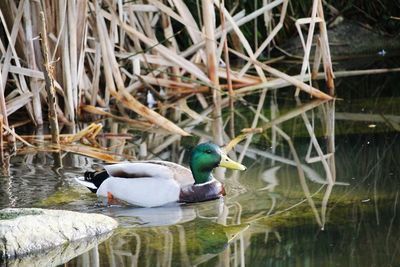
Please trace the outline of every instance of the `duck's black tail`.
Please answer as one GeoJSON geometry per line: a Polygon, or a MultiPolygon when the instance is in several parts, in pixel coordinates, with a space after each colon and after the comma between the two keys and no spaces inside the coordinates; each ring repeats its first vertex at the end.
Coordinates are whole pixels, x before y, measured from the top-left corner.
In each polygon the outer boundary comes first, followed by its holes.
{"type": "Polygon", "coordinates": [[[101,171],[87,171],[84,173],[84,177],[79,178],[75,179],[81,184],[87,187],[91,192],[96,193],[101,184],[108,178],[111,176],[104,170],[101,171]]]}

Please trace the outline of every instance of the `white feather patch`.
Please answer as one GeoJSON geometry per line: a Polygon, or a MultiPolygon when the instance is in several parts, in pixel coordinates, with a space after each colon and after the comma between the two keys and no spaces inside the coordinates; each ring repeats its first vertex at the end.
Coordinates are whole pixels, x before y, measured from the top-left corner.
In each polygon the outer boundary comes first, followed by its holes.
{"type": "Polygon", "coordinates": [[[75,181],[84,186],[92,189],[97,189],[97,188],[93,183],[86,181],[85,181],[84,177],[75,177],[75,179],[74,177],[75,181]]]}

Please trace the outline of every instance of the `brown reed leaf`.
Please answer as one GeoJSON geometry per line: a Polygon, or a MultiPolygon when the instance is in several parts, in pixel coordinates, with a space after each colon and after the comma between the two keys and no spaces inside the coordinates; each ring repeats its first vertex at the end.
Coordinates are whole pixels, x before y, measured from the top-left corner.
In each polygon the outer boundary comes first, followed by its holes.
{"type": "Polygon", "coordinates": [[[105,161],[106,162],[111,163],[115,163],[120,162],[120,158],[118,156],[110,154],[109,152],[103,149],[96,148],[89,146],[78,144],[62,144],[61,143],[60,148],[64,151],[75,153],[105,161]]]}
{"type": "Polygon", "coordinates": [[[154,125],[148,122],[137,120],[132,119],[125,117],[117,116],[94,106],[90,105],[81,105],[80,108],[86,112],[93,114],[100,115],[112,118],[121,121],[125,122],[136,128],[143,130],[149,130],[154,127],[154,125]]]}

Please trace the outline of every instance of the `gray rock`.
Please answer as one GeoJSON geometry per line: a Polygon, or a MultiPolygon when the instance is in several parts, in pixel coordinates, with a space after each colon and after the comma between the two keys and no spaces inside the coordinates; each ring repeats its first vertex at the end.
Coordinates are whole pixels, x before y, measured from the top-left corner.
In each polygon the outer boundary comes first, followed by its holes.
{"type": "Polygon", "coordinates": [[[45,253],[38,253],[30,254],[26,256],[20,258],[8,259],[0,259],[0,266],[15,267],[51,267],[61,265],[80,255],[93,249],[93,251],[98,253],[98,249],[97,245],[111,236],[112,232],[95,237],[86,238],[78,240],[79,241],[70,242],[64,245],[58,246],[45,251],[45,253]]]}
{"type": "Polygon", "coordinates": [[[15,209],[9,208],[0,210],[0,258],[6,259],[19,258],[34,253],[43,252],[62,245],[66,246],[70,243],[81,239],[99,236],[109,232],[116,228],[118,224],[115,220],[107,216],[98,214],[88,214],[76,212],[59,210],[51,210],[31,208],[27,209],[15,209]]]}

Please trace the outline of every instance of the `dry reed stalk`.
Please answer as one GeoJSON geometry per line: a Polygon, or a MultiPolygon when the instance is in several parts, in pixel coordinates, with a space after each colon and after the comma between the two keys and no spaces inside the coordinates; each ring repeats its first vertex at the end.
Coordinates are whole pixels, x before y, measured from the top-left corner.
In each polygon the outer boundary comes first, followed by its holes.
{"type": "Polygon", "coordinates": [[[326,127],[327,149],[327,154],[331,154],[334,156],[332,156],[327,159],[333,181],[336,182],[336,165],[334,153],[335,153],[335,124],[336,120],[335,115],[335,101],[326,104],[326,127]]]}
{"type": "Polygon", "coordinates": [[[91,99],[90,101],[91,105],[96,105],[97,101],[97,97],[99,92],[99,88],[100,84],[99,85],[100,79],[100,71],[102,54],[101,53],[102,51],[98,42],[95,46],[96,48],[96,52],[94,60],[94,65],[93,67],[94,71],[91,86],[91,99]]]}
{"type": "MultiPolygon", "coordinates": [[[[242,45],[251,59],[256,60],[256,58],[251,47],[249,43],[237,24],[235,22],[233,18],[228,11],[223,6],[223,9],[217,1],[216,3],[217,7],[221,10],[225,17],[232,27],[235,33],[238,37],[240,40],[242,45]]],[[[263,71],[262,70],[259,65],[255,65],[255,69],[256,69],[258,75],[263,82],[266,82],[266,78],[263,71]]],[[[280,1],[275,1],[278,2],[280,1]]]]}
{"type": "MultiPolygon", "coordinates": [[[[200,114],[200,117],[197,118],[193,120],[193,118],[189,118],[183,121],[178,125],[183,126],[185,130],[196,134],[201,136],[198,131],[195,131],[194,127],[195,127],[200,123],[204,122],[206,120],[207,116],[213,112],[213,106],[209,106],[203,110],[200,114]]],[[[224,99],[223,97],[221,104],[221,108],[224,108],[228,106],[229,102],[229,97],[225,97],[224,99]]],[[[206,139],[208,140],[212,140],[212,136],[206,139]]]]}
{"type": "MultiPolygon", "coordinates": [[[[135,83],[131,85],[126,89],[130,92],[131,92],[131,91],[136,89],[141,86],[141,83],[137,83],[139,82],[135,83]]],[[[199,52],[201,57],[202,58],[203,58],[203,54],[201,50],[197,49],[196,52],[199,52]]],[[[156,74],[154,75],[159,75],[155,73],[160,73],[160,72],[163,68],[158,69],[160,70],[154,71],[152,72],[156,74]]],[[[187,53],[185,52],[180,55],[185,56],[191,55],[189,54],[191,53],[187,53]]],[[[204,46],[204,41],[199,41],[203,43],[204,46]]],[[[242,12],[240,12],[240,15],[244,13],[242,12]]],[[[183,12],[181,11],[180,11],[181,13],[183,12]]],[[[235,17],[237,17],[236,14],[235,17]]],[[[199,43],[198,41],[197,43],[199,43]]],[[[169,63],[168,65],[170,65],[169,63]]],[[[204,59],[203,60],[204,62],[204,59]]]]}
{"type": "Polygon", "coordinates": [[[160,145],[154,146],[152,150],[152,153],[145,157],[148,159],[154,158],[153,157],[161,152],[169,146],[180,139],[180,137],[176,135],[174,135],[166,138],[160,145]]]}
{"type": "MultiPolygon", "coordinates": [[[[319,64],[319,57],[322,56],[323,61],[324,65],[325,77],[329,91],[329,95],[333,96],[334,92],[334,83],[333,78],[334,78],[329,47],[329,43],[327,33],[322,4],[322,0],[314,0],[313,2],[312,13],[310,18],[304,18],[296,20],[296,27],[298,31],[304,50],[304,54],[302,66],[300,76],[300,78],[302,81],[308,69],[309,77],[313,77],[310,70],[309,59],[311,51],[311,47],[313,40],[315,24],[318,23],[320,31],[321,36],[318,41],[317,45],[322,55],[316,54],[316,64],[314,68],[314,72],[318,68],[319,64]],[[300,25],[309,23],[309,29],[307,39],[305,43],[300,25]]],[[[299,93],[299,87],[295,92],[296,97],[299,93]]],[[[311,79],[310,82],[311,85],[311,79]]]]}
{"type": "Polygon", "coordinates": [[[108,47],[107,49],[108,44],[106,42],[105,37],[106,39],[107,30],[102,28],[102,23],[105,23],[104,22],[100,14],[101,9],[100,8],[100,3],[96,2],[95,3],[95,7],[94,7],[96,15],[95,17],[96,21],[95,21],[97,32],[96,30],[97,34],[100,44],[101,52],[101,57],[103,64],[103,73],[105,80],[105,102],[108,103],[108,97],[110,93],[110,91],[116,91],[115,85],[113,79],[110,60],[108,54],[108,47]]]}
{"type": "MultiPolygon", "coordinates": [[[[296,167],[296,162],[293,160],[262,150],[250,147],[248,150],[248,152],[247,156],[254,159],[258,159],[258,156],[271,159],[271,160],[279,162],[296,167]]],[[[311,181],[316,184],[320,184],[324,186],[328,185],[327,184],[327,181],[320,176],[320,174],[315,171],[315,170],[304,164],[300,165],[304,171],[307,175],[306,177],[311,181]]],[[[339,182],[335,182],[335,185],[346,186],[350,185],[348,184],[350,183],[339,182]]],[[[237,151],[241,151],[243,146],[239,144],[236,147],[237,151]]],[[[268,122],[268,120],[265,120],[265,117],[261,116],[259,117],[262,119],[268,122]]]]}
{"type": "MultiPolygon", "coordinates": [[[[31,101],[32,95],[31,93],[26,93],[26,94],[15,96],[10,100],[7,103],[7,116],[11,115],[13,113],[21,108],[31,101]]],[[[12,94],[11,92],[9,95],[9,97],[11,93],[12,94]]]]}
{"type": "Polygon", "coordinates": [[[121,23],[121,26],[125,29],[127,33],[135,36],[143,42],[159,53],[167,59],[176,64],[180,67],[184,69],[192,74],[202,81],[207,84],[211,82],[204,73],[195,65],[181,56],[173,52],[164,46],[160,44],[154,40],[149,38],[129,25],[125,23],[121,23]]]}
{"type": "Polygon", "coordinates": [[[305,196],[309,204],[317,222],[320,227],[323,227],[323,223],[313,200],[305,178],[304,171],[301,164],[299,157],[291,139],[285,132],[280,129],[280,128],[276,127],[277,132],[286,140],[290,148],[293,158],[296,163],[296,165],[298,173],[301,186],[303,190],[305,196]]]}
{"type": "MultiPolygon", "coordinates": [[[[278,116],[279,112],[277,100],[277,94],[276,92],[272,92],[272,96],[270,100],[270,120],[272,120],[276,118],[278,116]]],[[[276,150],[278,146],[277,137],[277,131],[275,127],[273,127],[271,131],[271,138],[270,136],[271,142],[271,151],[272,153],[276,153],[276,150]]],[[[275,165],[275,161],[271,161],[271,165],[275,165]]]]}
{"type": "Polygon", "coordinates": [[[152,130],[153,127],[154,129],[154,125],[150,123],[143,121],[136,120],[125,117],[117,116],[103,110],[94,106],[88,105],[81,105],[80,108],[86,112],[93,114],[109,117],[119,121],[122,121],[132,125],[135,128],[139,129],[143,131],[147,131],[152,130]]]}
{"type": "MultiPolygon", "coordinates": [[[[7,108],[5,100],[5,94],[2,79],[0,79],[0,106],[1,124],[6,126],[10,125],[8,123],[7,111],[7,108]]],[[[0,67],[0,78],[2,75],[2,70],[0,67]]]]}
{"type": "MultiPolygon", "coordinates": [[[[119,140],[113,139],[109,139],[108,142],[107,146],[108,150],[113,151],[114,149],[112,148],[118,147],[120,143],[119,140]]],[[[119,124],[118,122],[112,121],[110,123],[111,125],[109,131],[112,134],[118,134],[119,124]]]]}
{"type": "MultiPolygon", "coordinates": [[[[145,82],[152,85],[156,85],[164,87],[172,88],[177,90],[181,90],[188,89],[195,91],[199,86],[195,84],[191,83],[180,82],[165,78],[158,78],[147,76],[141,76],[140,78],[145,82]]],[[[174,91],[170,92],[173,93],[174,91]]]]}
{"type": "MultiPolygon", "coordinates": [[[[266,97],[267,89],[263,89],[262,93],[261,93],[253,121],[252,120],[251,128],[255,129],[257,127],[260,115],[262,111],[262,109],[264,105],[265,97],[266,97]]],[[[244,148],[240,154],[240,155],[238,159],[239,162],[242,162],[245,156],[247,149],[249,146],[252,140],[253,135],[251,132],[250,134],[246,136],[246,140],[244,146],[244,148]]]]}
{"type": "Polygon", "coordinates": [[[318,73],[322,58],[321,47],[321,38],[319,37],[317,41],[315,49],[314,60],[311,73],[311,78],[312,80],[316,80],[318,75],[318,73]]]}
{"type": "MultiPolygon", "coordinates": [[[[275,0],[274,2],[270,3],[251,13],[246,16],[243,15],[245,15],[245,11],[243,10],[234,15],[232,18],[236,26],[239,27],[251,21],[255,18],[261,15],[265,12],[274,8],[283,3],[286,0],[275,0]]],[[[193,45],[189,48],[180,54],[185,57],[186,57],[196,52],[205,45],[205,40],[202,41],[193,45]]],[[[217,39],[221,37],[223,33],[220,28],[217,28],[217,29],[215,33],[215,38],[218,38],[217,39]]],[[[233,28],[233,24],[228,24],[226,28],[226,32],[228,33],[232,31],[234,27],[233,28]]]]}
{"type": "Polygon", "coordinates": [[[214,142],[219,146],[223,145],[223,127],[221,105],[221,95],[219,87],[218,66],[218,60],[216,57],[216,53],[215,28],[215,17],[214,6],[211,0],[202,0],[202,5],[204,29],[205,36],[206,42],[206,52],[207,64],[208,76],[212,84],[212,92],[214,109],[213,116],[213,134],[214,142]]]}
{"type": "Polygon", "coordinates": [[[15,140],[18,140],[27,146],[31,147],[35,147],[33,145],[26,141],[21,137],[17,134],[16,134],[14,129],[4,124],[2,125],[4,130],[5,129],[9,135],[13,137],[14,139],[12,143],[14,146],[16,152],[16,148],[15,140]]]}
{"type": "MultiPolygon", "coordinates": [[[[223,38],[223,47],[225,66],[226,72],[226,76],[228,88],[229,96],[230,117],[229,122],[230,127],[229,128],[230,137],[233,138],[235,135],[234,118],[235,120],[234,111],[234,103],[235,97],[232,85],[231,72],[228,47],[227,40],[226,38],[223,38]]],[[[223,13],[220,9],[220,12],[221,28],[224,33],[225,30],[225,19],[223,13]]],[[[221,9],[225,9],[225,7],[224,0],[222,0],[221,3],[221,9]]]]}
{"type": "MultiPolygon", "coordinates": [[[[289,82],[281,78],[276,78],[263,83],[256,83],[253,85],[243,87],[234,91],[238,95],[251,93],[254,91],[262,89],[266,87],[273,89],[277,89],[293,85],[289,82]]],[[[392,68],[390,69],[378,69],[356,70],[338,71],[334,72],[334,77],[349,77],[363,75],[367,75],[387,73],[396,72],[400,72],[400,68],[392,68]]],[[[315,79],[321,79],[325,78],[325,73],[318,73],[311,78],[315,79]]],[[[310,79],[310,75],[304,75],[304,81],[310,79]]],[[[292,77],[299,80],[301,75],[292,76],[292,77]]]]}
{"type": "Polygon", "coordinates": [[[79,140],[83,140],[84,139],[88,141],[92,144],[97,147],[99,146],[96,140],[97,135],[99,134],[103,127],[102,124],[91,123],[90,125],[76,133],[65,138],[64,137],[63,144],[67,144],[75,142],[79,140]]]}
{"type": "MultiPolygon", "coordinates": [[[[183,2],[176,0],[174,0],[174,3],[178,5],[176,7],[180,15],[176,14],[171,8],[165,5],[159,1],[153,0],[147,0],[156,7],[162,12],[169,16],[171,18],[172,18],[181,23],[185,26],[193,42],[200,41],[201,39],[202,33],[200,29],[198,27],[196,22],[191,14],[190,10],[187,7],[183,2]]],[[[167,37],[171,35],[169,35],[164,36],[167,37]]]]}
{"type": "MultiPolygon", "coordinates": [[[[179,66],[159,55],[145,54],[143,54],[141,53],[134,56],[131,56],[131,60],[136,60],[144,64],[153,64],[160,65],[164,67],[177,67],[179,66]]],[[[140,75],[140,72],[136,73],[133,74],[137,75],[140,75]]],[[[127,55],[128,58],[130,55],[127,55]]]]}
{"type": "MultiPolygon", "coordinates": [[[[229,75],[232,82],[243,86],[250,85],[259,84],[261,81],[261,79],[257,76],[252,75],[248,74],[241,76],[240,73],[232,69],[229,70],[229,75]]],[[[226,69],[220,68],[219,68],[218,72],[218,76],[223,79],[227,79],[227,73],[226,69]]]]}
{"type": "Polygon", "coordinates": [[[211,119],[203,116],[191,109],[189,107],[185,98],[183,99],[178,100],[177,109],[185,113],[189,116],[195,120],[197,120],[206,122],[210,122],[213,120],[211,119]]]}
{"type": "MultiPolygon", "coordinates": [[[[121,141],[120,145],[115,149],[115,153],[121,155],[124,153],[125,145],[126,147],[126,142],[127,138],[123,138],[121,141]]],[[[121,128],[118,134],[125,135],[123,134],[127,135],[128,131],[128,128],[126,127],[121,127],[121,128]]]]}
{"type": "MultiPolygon", "coordinates": [[[[35,55],[35,51],[33,41],[34,34],[33,23],[31,16],[31,1],[25,1],[23,14],[25,23],[25,28],[26,41],[25,45],[27,52],[26,51],[27,63],[29,69],[33,70],[37,70],[37,65],[35,55]]],[[[40,97],[40,86],[38,80],[35,78],[30,79],[30,84],[31,92],[33,93],[32,98],[33,113],[35,120],[38,125],[43,125],[42,105],[40,97]]]]}
{"type": "MultiPolygon", "coordinates": [[[[68,120],[74,122],[75,112],[73,100],[74,91],[73,84],[72,70],[74,68],[71,64],[70,50],[76,48],[73,43],[74,47],[70,47],[70,39],[75,37],[70,36],[68,30],[69,24],[68,13],[69,5],[68,3],[74,1],[60,0],[58,7],[58,18],[57,16],[58,23],[55,25],[60,25],[60,28],[57,29],[59,34],[61,58],[61,66],[62,68],[60,74],[58,77],[62,76],[63,82],[64,98],[65,100],[64,113],[68,120]]],[[[54,57],[57,50],[54,50],[54,57]]],[[[75,29],[70,29],[73,31],[75,29]]],[[[48,18],[48,16],[45,17],[48,18]]]]}
{"type": "Polygon", "coordinates": [[[102,149],[97,149],[93,147],[89,146],[81,145],[68,144],[68,145],[61,144],[60,147],[63,151],[75,153],[94,158],[102,160],[108,163],[116,163],[120,162],[119,156],[113,155],[102,149]]]}
{"type": "Polygon", "coordinates": [[[318,0],[318,15],[321,19],[322,17],[322,21],[319,25],[319,27],[321,38],[321,49],[324,67],[325,75],[325,79],[327,83],[327,86],[329,90],[329,93],[332,97],[334,94],[334,77],[332,64],[328,38],[325,19],[324,18],[324,14],[322,2],[321,0],[318,0]]]}
{"type": "Polygon", "coordinates": [[[242,134],[237,136],[228,143],[225,147],[226,152],[228,152],[239,143],[244,140],[248,136],[257,133],[261,133],[272,127],[282,123],[288,120],[298,116],[318,106],[327,101],[321,100],[315,100],[291,110],[287,113],[280,116],[263,125],[259,128],[249,129],[246,128],[242,130],[242,134]]]}
{"type": "MultiPolygon", "coordinates": [[[[101,12],[97,5],[97,23],[103,57],[104,64],[103,64],[106,77],[106,81],[111,94],[126,107],[134,111],[151,122],[160,126],[171,132],[184,136],[190,135],[170,121],[154,111],[146,107],[126,91],[122,77],[120,72],[118,63],[114,55],[107,32],[106,26],[101,12]],[[116,91],[114,81],[118,89],[118,92],[116,91]]],[[[124,27],[128,33],[134,32],[145,38],[147,40],[153,41],[131,27],[124,27]]]]}
{"type": "Polygon", "coordinates": [[[262,127],[263,130],[266,130],[270,128],[275,125],[283,123],[283,122],[298,116],[324,103],[328,101],[324,100],[313,100],[313,101],[303,104],[276,118],[277,119],[272,120],[268,123],[264,124],[262,127]]]}
{"type": "Polygon", "coordinates": [[[47,29],[44,12],[40,12],[41,19],[42,23],[42,31],[40,34],[41,45],[43,58],[44,62],[44,73],[46,86],[45,86],[47,94],[47,98],[49,109],[48,115],[49,117],[50,129],[52,137],[52,144],[58,148],[60,144],[59,135],[59,128],[57,114],[57,106],[55,89],[54,84],[54,78],[53,74],[54,68],[50,59],[48,42],[47,39],[47,29]]]}
{"type": "MultiPolygon", "coordinates": [[[[282,28],[286,15],[288,3],[289,0],[284,0],[282,4],[282,8],[281,10],[279,23],[275,26],[273,30],[269,33],[267,38],[263,42],[257,49],[254,54],[255,58],[259,58],[257,57],[266,49],[273,39],[282,28]]],[[[251,62],[247,62],[244,67],[243,66],[239,73],[241,77],[243,75],[248,71],[248,70],[251,65],[251,62]]],[[[273,10],[272,9],[272,8],[268,10],[265,12],[273,10]]]]}
{"type": "Polygon", "coordinates": [[[383,122],[390,121],[396,123],[400,123],[400,116],[395,115],[381,114],[373,114],[357,113],[337,112],[335,114],[335,119],[338,120],[358,121],[365,122],[383,122]]]}
{"type": "MultiPolygon", "coordinates": [[[[314,33],[315,25],[317,23],[322,22],[322,18],[317,18],[317,14],[318,0],[314,0],[313,3],[311,14],[311,18],[308,18],[298,19],[295,24],[299,34],[303,47],[304,53],[301,71],[300,76],[300,80],[303,80],[304,75],[305,75],[307,70],[310,72],[309,60],[314,33]],[[310,24],[308,31],[307,40],[305,43],[304,39],[300,25],[302,25],[303,24],[310,24]]],[[[295,93],[295,97],[299,95],[300,90],[301,89],[297,88],[295,93]]],[[[311,80],[309,82],[311,85],[311,80]]]]}
{"type": "Polygon", "coordinates": [[[43,72],[42,72],[38,70],[34,70],[27,68],[21,67],[11,66],[9,67],[9,71],[10,73],[19,74],[32,78],[34,78],[44,80],[44,77],[43,72]]]}
{"type": "Polygon", "coordinates": [[[4,121],[3,115],[0,114],[0,161],[1,165],[3,165],[4,157],[4,147],[3,130],[3,119],[4,121]]]}
{"type": "MultiPolygon", "coordinates": [[[[188,32],[188,33],[192,40],[193,44],[203,41],[203,34],[201,30],[199,28],[194,18],[187,5],[181,0],[172,0],[176,9],[184,20],[185,22],[185,27],[188,32]]],[[[206,62],[206,58],[205,53],[201,48],[198,52],[203,62],[206,62]]],[[[201,19],[201,16],[198,17],[201,19]]],[[[202,25],[202,23],[199,24],[202,25]]]]}
{"type": "MultiPolygon", "coordinates": [[[[388,68],[384,69],[375,69],[359,70],[339,71],[334,72],[335,77],[347,77],[363,75],[379,74],[395,72],[400,72],[400,68],[388,68]]],[[[317,78],[321,78],[325,76],[323,75],[325,74],[319,73],[317,77],[317,78]]]]}
{"type": "MultiPolygon", "coordinates": [[[[329,165],[320,145],[319,144],[317,138],[316,138],[314,130],[305,112],[303,112],[300,114],[303,120],[310,137],[312,143],[316,151],[323,166],[327,176],[327,180],[328,184],[334,184],[334,179],[329,165]]],[[[301,105],[300,99],[296,99],[297,105],[301,105]]]]}
{"type": "Polygon", "coordinates": [[[321,205],[321,221],[322,225],[321,230],[325,230],[324,228],[327,221],[326,217],[328,202],[331,195],[334,184],[328,184],[322,200],[321,205]]]}
{"type": "MultiPolygon", "coordinates": [[[[174,32],[172,26],[171,17],[166,14],[167,13],[161,12],[161,21],[163,28],[164,32],[164,36],[165,36],[167,40],[167,44],[166,46],[171,50],[176,52],[179,51],[179,47],[176,40],[174,36],[174,32]]],[[[172,75],[171,80],[180,82],[180,74],[179,67],[174,66],[170,68],[170,71],[172,75]]],[[[179,120],[180,115],[179,112],[175,111],[174,118],[175,120],[179,120]]],[[[168,77],[167,74],[164,74],[165,77],[168,77]]],[[[164,86],[168,88],[170,86],[164,86]]],[[[173,93],[173,90],[171,90],[171,93],[173,93]]]]}
{"type": "MultiPolygon", "coordinates": [[[[223,27],[221,27],[222,29],[222,34],[219,41],[219,45],[218,43],[216,44],[217,46],[216,56],[219,60],[220,58],[220,65],[224,64],[223,62],[224,58],[223,60],[222,56],[224,48],[224,44],[227,40],[227,34],[223,27]]],[[[221,11],[219,11],[220,15],[220,19],[222,19],[221,16],[221,11]]],[[[222,22],[221,20],[221,24],[222,26],[222,22]]],[[[235,46],[234,44],[231,45],[235,46]]],[[[233,44],[233,41],[232,42],[233,44]]]]}
{"type": "MultiPolygon", "coordinates": [[[[2,68],[2,75],[1,80],[2,78],[3,92],[4,92],[11,63],[11,59],[14,58],[15,63],[17,67],[21,67],[20,61],[15,47],[17,39],[18,31],[20,26],[24,8],[24,1],[20,1],[17,13],[13,19],[13,25],[10,33],[8,30],[6,20],[3,13],[0,8],[0,17],[1,21],[4,26],[3,28],[5,32],[7,39],[9,43],[6,54],[5,54],[3,63],[2,68]]],[[[18,75],[18,78],[19,86],[16,87],[20,90],[20,94],[30,93],[25,79],[22,75],[18,75]]],[[[34,118],[31,104],[29,101],[26,105],[27,110],[30,117],[34,118]]],[[[7,15],[10,20],[13,13],[7,15]]]]}
{"type": "MultiPolygon", "coordinates": [[[[71,110],[69,118],[71,122],[75,122],[75,111],[78,106],[78,63],[77,52],[79,45],[77,42],[77,27],[82,25],[77,25],[78,17],[75,15],[79,15],[79,12],[77,12],[75,0],[67,2],[67,11],[66,18],[68,25],[68,30],[69,31],[65,30],[65,37],[64,37],[67,41],[68,51],[65,46],[62,50],[66,50],[70,53],[66,56],[70,59],[69,60],[68,68],[70,69],[71,85],[70,90],[67,94],[69,99],[70,107],[71,110]]],[[[85,14],[83,14],[82,18],[85,18],[85,14]]]]}
{"type": "Polygon", "coordinates": [[[254,64],[260,67],[264,70],[270,73],[275,76],[283,79],[295,86],[315,97],[326,100],[330,100],[334,98],[330,96],[313,87],[306,84],[297,79],[282,72],[276,69],[262,63],[258,61],[252,59],[248,57],[233,50],[231,50],[231,52],[242,58],[246,60],[252,61],[253,63],[254,64]]]}

